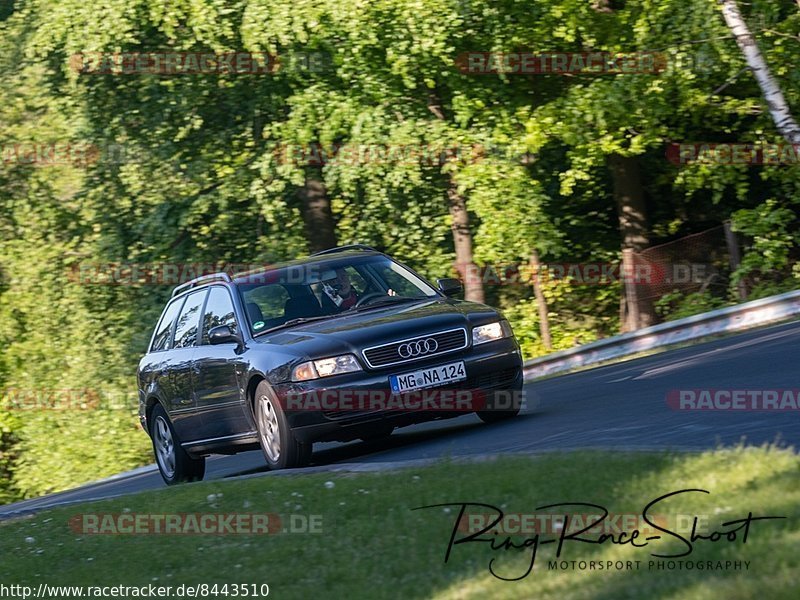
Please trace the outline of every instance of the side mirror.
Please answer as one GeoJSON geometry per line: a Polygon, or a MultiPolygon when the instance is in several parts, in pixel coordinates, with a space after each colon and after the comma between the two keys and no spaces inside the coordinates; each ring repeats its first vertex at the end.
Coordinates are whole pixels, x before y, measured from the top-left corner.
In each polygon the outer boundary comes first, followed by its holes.
{"type": "Polygon", "coordinates": [[[216,345],[230,343],[240,343],[240,337],[227,325],[222,325],[211,328],[208,333],[210,345],[216,345]]]}
{"type": "Polygon", "coordinates": [[[440,292],[449,297],[459,295],[463,293],[463,285],[459,279],[451,278],[441,278],[436,281],[440,292]]]}

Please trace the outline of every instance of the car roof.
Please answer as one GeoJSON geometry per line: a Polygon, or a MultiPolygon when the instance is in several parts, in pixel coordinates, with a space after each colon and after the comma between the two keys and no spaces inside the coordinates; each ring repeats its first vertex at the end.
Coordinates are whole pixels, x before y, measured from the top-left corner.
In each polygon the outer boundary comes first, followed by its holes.
{"type": "Polygon", "coordinates": [[[333,254],[313,254],[304,258],[299,258],[276,263],[260,269],[243,273],[238,273],[233,276],[233,283],[240,283],[244,281],[249,277],[258,275],[287,267],[295,267],[304,265],[315,264],[338,261],[343,258],[348,258],[354,256],[384,256],[383,253],[372,250],[344,250],[333,254]]]}
{"type": "Polygon", "coordinates": [[[363,245],[358,244],[354,245],[332,248],[305,257],[263,266],[253,270],[231,274],[224,272],[204,275],[174,287],[171,298],[177,298],[199,288],[214,285],[233,285],[264,282],[264,275],[283,268],[301,266],[311,264],[322,264],[341,260],[341,258],[371,256],[386,256],[384,253],[363,245]]]}
{"type": "Polygon", "coordinates": [[[333,262],[337,262],[344,258],[374,256],[386,256],[384,253],[370,249],[349,248],[330,252],[315,254],[302,258],[277,263],[261,268],[243,273],[234,274],[232,283],[237,284],[248,283],[263,282],[262,276],[266,273],[283,268],[301,266],[311,264],[323,264],[333,262]]]}

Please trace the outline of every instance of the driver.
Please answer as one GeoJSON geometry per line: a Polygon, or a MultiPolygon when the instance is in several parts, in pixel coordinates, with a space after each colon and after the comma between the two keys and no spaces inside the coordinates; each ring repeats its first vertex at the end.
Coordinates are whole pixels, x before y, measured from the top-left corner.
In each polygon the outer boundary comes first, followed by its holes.
{"type": "Polygon", "coordinates": [[[326,281],[324,289],[326,293],[334,303],[339,311],[343,311],[353,307],[359,299],[358,295],[352,287],[349,275],[344,268],[335,268],[336,278],[326,281]]]}

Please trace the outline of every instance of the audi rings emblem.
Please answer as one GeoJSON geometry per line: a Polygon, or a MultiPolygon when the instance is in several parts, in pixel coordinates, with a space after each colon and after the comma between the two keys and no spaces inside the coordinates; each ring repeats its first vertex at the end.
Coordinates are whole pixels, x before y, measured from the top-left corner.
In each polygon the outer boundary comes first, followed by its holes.
{"type": "Polygon", "coordinates": [[[405,359],[421,356],[435,352],[438,348],[438,342],[433,338],[428,338],[420,340],[404,343],[398,347],[398,354],[405,359]]]}

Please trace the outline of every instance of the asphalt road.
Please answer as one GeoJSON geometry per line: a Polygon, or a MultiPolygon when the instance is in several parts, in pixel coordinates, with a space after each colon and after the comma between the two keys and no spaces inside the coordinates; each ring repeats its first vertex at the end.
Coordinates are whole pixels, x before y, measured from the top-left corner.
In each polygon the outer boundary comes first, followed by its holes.
{"type": "MultiPolygon", "coordinates": [[[[676,411],[665,400],[670,389],[799,389],[800,322],[794,322],[622,363],[526,384],[526,409],[511,422],[487,426],[471,415],[434,423],[429,423],[396,430],[391,438],[377,443],[316,444],[312,464],[320,466],[348,463],[382,463],[448,456],[464,456],[584,448],[649,449],[666,448],[696,450],[745,442],[756,446],[768,441],[796,447],[800,444],[800,412],[676,411]]],[[[165,486],[154,468],[73,490],[0,507],[0,519],[54,505],[111,497],[165,486]]],[[[230,456],[215,456],[208,459],[206,480],[256,473],[268,474],[260,451],[230,456]]]]}

